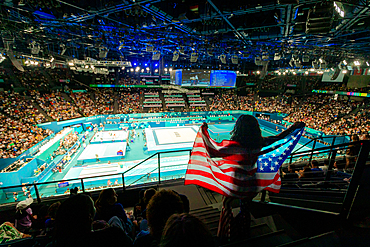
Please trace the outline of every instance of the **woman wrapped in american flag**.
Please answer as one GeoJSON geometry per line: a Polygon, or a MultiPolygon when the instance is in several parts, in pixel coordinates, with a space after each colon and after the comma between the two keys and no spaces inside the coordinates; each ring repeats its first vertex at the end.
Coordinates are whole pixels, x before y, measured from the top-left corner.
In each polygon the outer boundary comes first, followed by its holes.
{"type": "Polygon", "coordinates": [[[211,138],[207,130],[209,126],[205,123],[201,126],[194,143],[185,178],[185,185],[190,184],[195,184],[219,193],[223,195],[223,207],[221,212],[218,230],[218,236],[223,240],[237,240],[245,238],[249,235],[250,222],[251,218],[249,210],[249,206],[252,200],[257,194],[263,190],[278,192],[280,188],[281,182],[279,168],[294,148],[304,131],[305,124],[301,122],[295,123],[288,129],[275,136],[266,137],[262,137],[260,126],[256,118],[250,115],[241,115],[237,120],[231,134],[230,140],[224,140],[219,144],[211,138]],[[236,199],[240,199],[240,213],[234,218],[232,214],[231,202],[236,199]]]}

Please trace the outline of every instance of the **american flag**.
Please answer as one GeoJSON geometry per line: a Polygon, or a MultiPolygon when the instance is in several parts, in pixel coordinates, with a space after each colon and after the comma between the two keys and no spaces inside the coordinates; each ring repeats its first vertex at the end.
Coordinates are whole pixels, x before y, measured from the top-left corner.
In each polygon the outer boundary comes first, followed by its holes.
{"type": "Polygon", "coordinates": [[[259,192],[263,190],[266,190],[278,193],[281,186],[281,179],[279,169],[283,163],[293,150],[303,133],[304,127],[293,130],[288,136],[275,142],[269,146],[265,147],[260,151],[250,153],[246,153],[245,149],[240,146],[238,142],[225,140],[220,143],[216,142],[210,138],[207,127],[203,125],[198,132],[194,143],[185,178],[185,185],[192,184],[198,185],[211,190],[228,197],[243,198],[259,192]]]}

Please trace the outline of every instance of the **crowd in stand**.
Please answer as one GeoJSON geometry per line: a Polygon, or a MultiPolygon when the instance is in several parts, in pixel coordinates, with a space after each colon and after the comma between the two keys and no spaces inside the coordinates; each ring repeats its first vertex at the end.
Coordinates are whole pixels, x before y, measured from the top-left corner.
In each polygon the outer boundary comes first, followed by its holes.
{"type": "Polygon", "coordinates": [[[94,103],[89,94],[90,93],[84,92],[78,92],[76,93],[71,93],[71,97],[74,101],[76,105],[79,109],[81,113],[88,117],[98,115],[98,111],[96,108],[94,103]]]}
{"type": "MultiPolygon", "coordinates": [[[[38,140],[42,140],[46,135],[45,131],[39,129],[33,125],[46,121],[45,117],[31,104],[34,99],[49,117],[57,121],[66,120],[82,116],[80,112],[86,116],[113,113],[115,96],[118,104],[118,113],[131,113],[144,112],[155,113],[164,111],[163,107],[140,107],[140,94],[135,91],[122,91],[115,95],[110,89],[95,93],[96,105],[87,92],[71,93],[71,97],[75,103],[70,102],[58,91],[51,93],[41,93],[35,90],[30,91],[30,99],[15,92],[0,92],[0,112],[2,112],[2,119],[10,119],[20,128],[10,131],[9,135],[5,131],[5,136],[14,135],[16,130],[16,135],[23,136],[24,144],[17,143],[11,148],[14,143],[7,141],[2,144],[2,157],[13,157],[27,149],[38,140]]],[[[332,95],[315,94],[301,98],[283,95],[272,97],[257,97],[251,94],[247,96],[240,96],[227,92],[222,92],[208,97],[213,100],[209,104],[209,111],[240,110],[283,113],[288,115],[284,120],[291,122],[302,121],[306,123],[307,127],[322,131],[326,134],[340,134],[365,133],[369,131],[369,107],[364,103],[340,98],[335,101],[332,95]],[[358,109],[356,114],[351,113],[358,109]]],[[[200,106],[180,110],[183,111],[206,111],[208,107],[200,106]]],[[[3,120],[2,127],[7,124],[3,120]]],[[[151,90],[147,92],[158,92],[151,90]]]]}
{"type": "Polygon", "coordinates": [[[0,158],[14,158],[21,154],[25,151],[33,146],[48,136],[53,132],[51,131],[42,129],[32,124],[18,120],[13,119],[0,113],[0,130],[1,134],[0,139],[0,158]]]}
{"type": "Polygon", "coordinates": [[[140,198],[133,211],[127,212],[118,201],[118,196],[114,188],[107,188],[101,191],[98,198],[94,201],[89,194],[79,192],[77,187],[70,190],[71,196],[64,201],[41,207],[37,213],[33,210],[33,199],[29,198],[16,204],[14,225],[10,222],[5,222],[0,226],[0,230],[6,230],[1,237],[8,241],[27,237],[31,241],[43,240],[43,245],[54,246],[132,246],[139,247],[154,246],[169,247],[173,246],[182,247],[190,246],[197,247],[213,247],[218,245],[218,239],[213,236],[204,222],[197,217],[189,213],[190,209],[189,198],[172,190],[160,190],[150,189],[140,191],[140,198]],[[29,234],[38,235],[33,240],[29,234]]]}
{"type": "Polygon", "coordinates": [[[190,106],[189,108],[189,112],[204,111],[208,111],[207,107],[205,106],[190,106]]]}
{"type": "Polygon", "coordinates": [[[214,111],[219,110],[219,111],[232,110],[236,110],[235,102],[236,96],[232,94],[223,94],[221,95],[215,95],[211,104],[209,107],[210,111],[214,111]]]}
{"type": "Polygon", "coordinates": [[[341,118],[341,119],[327,126],[324,130],[325,134],[338,135],[349,135],[354,134],[369,133],[370,131],[370,114],[369,105],[363,105],[356,114],[341,118]]]}
{"type": "Polygon", "coordinates": [[[114,98],[113,91],[111,90],[103,90],[105,91],[96,92],[95,95],[95,100],[97,109],[99,114],[111,114],[113,113],[114,103],[114,98]]]}
{"type": "MultiPolygon", "coordinates": [[[[298,99],[296,98],[292,98],[292,102],[293,103],[289,104],[287,98],[285,97],[262,97],[264,98],[260,98],[254,103],[255,107],[254,111],[269,112],[274,112],[290,114],[296,107],[299,103],[298,99]]],[[[252,97],[249,97],[247,102],[250,104],[249,108],[250,110],[253,106],[253,101],[252,97]]]]}
{"type": "Polygon", "coordinates": [[[78,110],[72,103],[72,102],[67,101],[61,94],[61,93],[57,91],[57,92],[41,94],[41,93],[36,91],[34,96],[35,96],[37,102],[40,106],[46,113],[48,115],[53,119],[57,121],[60,121],[69,119],[74,118],[81,117],[81,115],[78,111],[78,110]]]}
{"type": "Polygon", "coordinates": [[[131,91],[127,92],[119,92],[117,102],[118,100],[118,114],[138,113],[141,112],[140,99],[140,94],[135,92],[129,92],[131,91]]]}
{"type": "Polygon", "coordinates": [[[333,100],[333,97],[328,95],[314,95],[305,99],[300,107],[296,108],[291,112],[289,116],[285,118],[286,121],[291,122],[300,121],[305,122],[307,127],[322,131],[325,133],[328,133],[332,130],[328,128],[328,124],[337,120],[341,116],[349,114],[352,110],[356,109],[359,104],[358,102],[340,101],[333,100]]]}
{"type": "Polygon", "coordinates": [[[5,114],[22,122],[25,122],[31,124],[38,124],[46,121],[45,117],[35,108],[30,100],[25,98],[16,92],[0,92],[0,111],[4,112],[5,114]]]}

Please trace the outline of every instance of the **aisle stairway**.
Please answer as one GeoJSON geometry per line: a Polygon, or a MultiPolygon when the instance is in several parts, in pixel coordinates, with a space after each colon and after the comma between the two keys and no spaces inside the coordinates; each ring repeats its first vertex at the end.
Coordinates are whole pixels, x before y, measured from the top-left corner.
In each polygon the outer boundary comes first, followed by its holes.
{"type": "Polygon", "coordinates": [[[182,94],[182,96],[185,102],[185,107],[186,111],[189,111],[190,107],[189,106],[188,98],[186,94],[182,94]]]}
{"type": "Polygon", "coordinates": [[[114,95],[113,97],[114,101],[113,106],[113,113],[116,114],[118,113],[118,109],[119,107],[117,97],[119,97],[119,94],[116,92],[114,92],[113,95],[114,95]]]}
{"type": "Polygon", "coordinates": [[[164,96],[162,92],[159,92],[159,97],[162,102],[162,104],[163,108],[162,106],[163,111],[167,111],[167,108],[165,102],[164,96]]]}
{"type": "Polygon", "coordinates": [[[140,93],[139,100],[139,107],[141,107],[140,111],[143,112],[144,112],[143,106],[144,104],[145,97],[144,93],[140,93]]]}
{"type": "Polygon", "coordinates": [[[14,85],[14,87],[23,87],[23,86],[15,75],[13,71],[13,70],[8,67],[5,67],[4,65],[4,69],[8,76],[9,76],[10,80],[14,85]]]}
{"type": "Polygon", "coordinates": [[[67,101],[73,105],[77,110],[81,116],[85,116],[78,106],[76,105],[74,101],[67,93],[61,92],[61,96],[67,101]]]}
{"type": "Polygon", "coordinates": [[[39,71],[45,76],[48,81],[48,82],[50,86],[50,88],[54,87],[56,86],[55,82],[51,77],[49,73],[44,69],[40,69],[39,71]]]}
{"type": "MultiPolygon", "coordinates": [[[[340,246],[340,242],[338,237],[335,232],[330,232],[309,238],[303,237],[297,232],[279,215],[273,215],[255,219],[253,218],[251,222],[250,235],[248,238],[242,241],[233,242],[225,244],[220,244],[220,246],[229,247],[246,246],[250,247],[257,246],[255,247],[264,246],[277,246],[281,247],[286,246],[294,246],[298,247],[311,246],[321,246],[325,247],[332,246],[340,246]]],[[[200,218],[205,222],[212,234],[216,238],[220,214],[219,208],[221,207],[220,203],[215,205],[208,205],[208,206],[196,209],[190,211],[190,213],[200,218]]],[[[238,208],[233,210],[235,216],[239,210],[238,208]]]]}
{"type": "Polygon", "coordinates": [[[44,115],[44,116],[47,120],[47,122],[51,122],[56,121],[54,120],[48,115],[47,114],[39,105],[36,101],[33,101],[32,97],[28,96],[25,96],[25,98],[32,102],[32,104],[40,113],[44,115]]]}

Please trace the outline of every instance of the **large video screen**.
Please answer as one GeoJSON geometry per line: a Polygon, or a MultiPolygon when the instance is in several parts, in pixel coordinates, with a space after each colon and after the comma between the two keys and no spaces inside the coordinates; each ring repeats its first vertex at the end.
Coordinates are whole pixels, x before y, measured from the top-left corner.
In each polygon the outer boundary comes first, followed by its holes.
{"type": "Polygon", "coordinates": [[[235,71],[219,70],[215,70],[209,71],[198,69],[181,69],[177,70],[170,71],[170,84],[176,85],[180,85],[186,87],[229,87],[227,88],[235,87],[237,75],[235,71]]]}
{"type": "Polygon", "coordinates": [[[210,72],[208,71],[202,70],[196,69],[198,70],[193,69],[189,70],[186,69],[182,70],[182,79],[181,86],[187,87],[185,86],[202,87],[209,87],[210,85],[210,72]]]}
{"type": "Polygon", "coordinates": [[[212,70],[211,73],[210,82],[210,86],[213,87],[235,87],[236,79],[237,75],[235,71],[219,70],[212,70]]]}
{"type": "Polygon", "coordinates": [[[172,70],[170,73],[170,84],[177,85],[181,85],[182,77],[182,71],[180,70],[172,70]]]}

